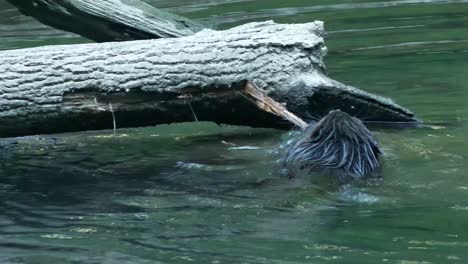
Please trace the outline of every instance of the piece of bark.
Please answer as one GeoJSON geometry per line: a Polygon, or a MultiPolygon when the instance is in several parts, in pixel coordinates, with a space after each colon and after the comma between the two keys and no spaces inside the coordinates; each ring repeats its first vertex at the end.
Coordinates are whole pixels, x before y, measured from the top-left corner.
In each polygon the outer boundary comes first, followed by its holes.
{"type": "Polygon", "coordinates": [[[44,133],[53,133],[91,129],[112,128],[112,116],[108,105],[112,103],[118,127],[132,127],[194,120],[193,111],[200,121],[212,121],[220,123],[259,127],[290,128],[291,123],[260,111],[256,106],[234,92],[244,89],[246,81],[252,81],[276,101],[286,104],[287,109],[305,120],[322,115],[333,109],[339,109],[373,121],[416,121],[411,112],[387,99],[373,95],[330,79],[324,73],[323,57],[326,51],[322,37],[324,33],[323,22],[287,25],[265,22],[248,24],[224,31],[204,30],[191,36],[167,39],[44,47],[0,52],[0,137],[44,133]]]}
{"type": "Polygon", "coordinates": [[[273,98],[270,97],[261,89],[254,83],[250,81],[248,81],[245,86],[245,88],[242,92],[252,99],[252,101],[256,104],[258,108],[266,112],[271,113],[283,119],[288,121],[299,128],[304,129],[307,127],[307,123],[297,116],[287,110],[285,106],[280,103],[276,102],[273,98]]]}
{"type": "Polygon", "coordinates": [[[62,30],[72,32],[97,42],[119,41],[164,38],[187,36],[206,28],[206,26],[192,20],[156,8],[138,0],[26,0],[8,0],[8,2],[14,5],[24,14],[33,17],[42,23],[62,30]]]}

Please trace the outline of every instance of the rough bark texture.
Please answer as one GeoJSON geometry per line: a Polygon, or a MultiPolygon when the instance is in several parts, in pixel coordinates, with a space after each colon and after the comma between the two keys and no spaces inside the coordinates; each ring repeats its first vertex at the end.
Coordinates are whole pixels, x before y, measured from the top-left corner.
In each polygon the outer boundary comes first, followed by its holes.
{"type": "Polygon", "coordinates": [[[375,96],[332,80],[325,76],[322,58],[326,52],[322,36],[324,32],[322,22],[289,25],[265,22],[248,24],[224,31],[204,30],[194,35],[180,38],[111,43],[52,46],[20,50],[5,51],[0,53],[0,136],[12,136],[42,133],[52,133],[90,129],[112,128],[112,124],[109,104],[113,105],[119,127],[150,125],[194,120],[194,112],[200,120],[241,125],[284,128],[291,125],[274,117],[259,117],[257,107],[237,93],[245,87],[246,80],[252,81],[279,102],[286,103],[289,110],[306,120],[312,116],[318,116],[336,108],[377,121],[415,121],[412,113],[387,99],[375,96]]]}
{"type": "Polygon", "coordinates": [[[98,42],[133,40],[150,39],[176,37],[191,35],[207,27],[187,18],[181,17],[155,8],[138,0],[24,0],[9,0],[7,1],[16,6],[23,14],[33,17],[42,23],[59,29],[75,33],[98,42]]]}

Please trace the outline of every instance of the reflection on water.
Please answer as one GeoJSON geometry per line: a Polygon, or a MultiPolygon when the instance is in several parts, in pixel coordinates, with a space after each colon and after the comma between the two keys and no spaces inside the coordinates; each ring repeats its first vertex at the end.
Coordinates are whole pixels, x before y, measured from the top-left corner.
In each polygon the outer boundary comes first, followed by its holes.
{"type": "MultiPolygon", "coordinates": [[[[465,263],[467,258],[468,170],[466,143],[468,139],[467,80],[466,73],[468,57],[466,25],[468,16],[468,1],[359,1],[337,0],[328,1],[204,0],[148,1],[152,4],[224,28],[254,20],[274,19],[280,22],[295,23],[324,20],[330,33],[327,42],[330,52],[327,62],[329,74],[334,78],[372,92],[388,96],[416,112],[418,117],[428,122],[427,126],[412,129],[374,128],[384,152],[384,181],[335,187],[315,186],[306,178],[293,182],[280,178],[279,165],[284,145],[293,135],[280,131],[218,126],[204,123],[121,130],[116,136],[106,131],[0,140],[0,263],[318,263],[465,263]]],[[[17,13],[12,7],[2,1],[0,5],[0,50],[58,43],[77,43],[87,41],[75,35],[51,29],[17,13]]]]}

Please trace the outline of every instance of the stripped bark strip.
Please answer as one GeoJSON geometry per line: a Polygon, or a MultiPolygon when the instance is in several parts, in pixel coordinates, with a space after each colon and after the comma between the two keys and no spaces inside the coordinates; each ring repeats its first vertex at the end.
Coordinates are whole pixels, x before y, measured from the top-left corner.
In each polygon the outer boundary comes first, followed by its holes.
{"type": "Polygon", "coordinates": [[[250,96],[254,99],[257,106],[262,110],[276,115],[285,119],[289,121],[296,126],[304,130],[307,126],[307,123],[300,118],[289,111],[288,111],[284,105],[276,101],[270,97],[254,83],[248,80],[245,87],[244,93],[250,96]]]}

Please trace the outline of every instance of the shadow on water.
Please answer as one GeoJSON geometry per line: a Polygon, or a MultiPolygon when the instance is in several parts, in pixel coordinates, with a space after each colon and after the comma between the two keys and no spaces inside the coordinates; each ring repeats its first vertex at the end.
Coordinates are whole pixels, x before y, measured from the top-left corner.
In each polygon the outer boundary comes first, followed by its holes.
{"type": "MultiPolygon", "coordinates": [[[[245,133],[234,133],[190,135],[159,135],[153,134],[112,136],[102,135],[75,135],[48,137],[32,137],[3,140],[1,175],[0,182],[6,191],[1,195],[10,195],[17,200],[22,196],[26,197],[27,202],[50,203],[58,206],[91,205],[98,203],[100,207],[106,208],[107,212],[138,211],[130,205],[117,204],[113,201],[112,196],[154,196],[167,197],[172,196],[199,195],[224,199],[234,198],[247,199],[248,196],[229,194],[243,188],[250,188],[255,185],[256,176],[251,176],[247,168],[259,165],[270,164],[276,167],[274,160],[263,160],[265,152],[269,152],[269,146],[261,146],[266,140],[270,142],[277,139],[277,131],[254,132],[250,130],[245,133]]],[[[273,171],[263,171],[258,177],[270,177],[273,171]]]]}

